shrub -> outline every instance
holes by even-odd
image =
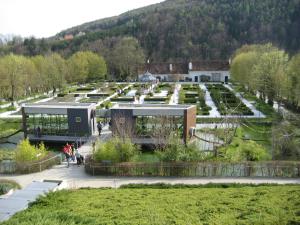
[[[28,139],[24,139],[26,140],[22,140],[18,145],[16,149],[15,157],[17,162],[29,162],[33,161],[38,160],[46,156],[47,152],[47,151],[44,144],[42,143],[40,144],[36,147],[30,144]]]
[[[232,162],[251,161],[258,161],[267,160],[271,159],[265,148],[254,141],[250,140],[248,141],[235,139],[231,144],[231,145],[226,148],[221,149],[221,152],[224,152],[224,158]]]
[[[187,161],[196,161],[203,160],[205,157],[195,144],[192,143],[187,145],[181,142],[180,138],[173,134],[171,134],[168,140],[168,144],[161,149],[158,149],[155,151],[160,160],[166,162]]]
[[[197,99],[195,98],[185,98],[184,101],[184,103],[189,104],[193,104],[197,103]]]
[[[127,139],[114,138],[104,143],[98,143],[97,146],[96,150],[94,154],[94,159],[99,162],[104,161],[109,161],[114,163],[121,162],[126,162],[130,161],[133,157],[139,153],[139,148],[135,145],[128,139]]]
[[[19,189],[22,187],[19,184],[14,181],[10,180],[2,179],[0,179],[0,195],[6,194],[9,190],[14,189]]]
[[[166,97],[148,97],[143,100],[145,101],[159,101],[163,102],[167,101],[168,98]]]

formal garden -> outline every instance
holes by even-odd
[[[299,209],[299,197],[300,190],[298,185],[287,185],[283,186],[277,185],[207,184],[209,185],[175,185],[175,186],[163,184],[145,185],[134,184],[115,189],[104,188],[102,189],[93,189],[67,190],[50,193],[45,197],[41,197],[35,202],[31,204],[30,208],[17,214],[2,225],[19,224],[19,225],[36,224],[52,225],[61,224],[171,224],[188,224],[192,225],[209,224],[298,224],[300,220]],[[62,204],[62,208],[57,206]]]
[[[208,84],[207,87],[214,102],[217,107],[217,108],[221,115],[240,115],[249,116],[253,115],[253,113],[236,95],[222,84]]]
[[[181,89],[179,95],[179,104],[192,104],[197,106],[197,115],[205,115],[205,116],[210,114],[211,107],[207,106],[205,100],[205,92],[202,90],[200,88],[198,84],[186,85],[188,84],[183,84],[182,86],[181,84]]]
[[[174,94],[174,90],[175,86],[174,84],[164,83],[160,84],[158,84],[153,91],[148,94],[144,99],[144,103],[149,104],[169,104],[171,96]]]

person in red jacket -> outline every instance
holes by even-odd
[[[71,155],[71,147],[68,143],[64,146],[63,150],[63,154],[64,152],[67,162],[67,167],[69,167],[69,162]]]

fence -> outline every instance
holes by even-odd
[[[33,163],[21,163],[13,161],[8,161],[8,160],[0,162],[0,174],[12,174],[16,173],[21,174],[26,174],[38,172],[51,168],[53,166],[61,163],[62,159],[60,154],[55,155],[50,153],[47,157],[39,161],[37,161]]]
[[[234,163],[212,162],[207,163],[201,162],[163,163],[120,163],[116,164],[102,163],[97,163],[87,160],[85,166],[85,171],[91,175],[118,176],[142,176],[146,177],[148,176],[171,177],[269,177],[296,178],[300,177],[300,162],[281,162],[277,161],[267,162],[252,162]]]

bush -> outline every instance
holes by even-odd
[[[188,161],[196,161],[203,160],[205,157],[195,144],[192,143],[187,145],[181,142],[180,138],[173,134],[169,137],[168,143],[165,147],[161,149],[157,149],[156,152],[157,156],[159,157],[161,161],[167,162]]]
[[[16,149],[15,157],[17,162],[28,162],[35,161],[41,159],[46,156],[47,152],[47,151],[44,144],[42,143],[40,144],[36,147],[30,144],[28,139],[24,139],[26,140],[22,140],[18,145]]]
[[[195,98],[185,98],[184,101],[184,103],[189,104],[193,104],[197,103],[197,99]]]
[[[0,179],[0,195],[6,194],[9,190],[14,189],[19,189],[22,187],[19,184],[14,181],[10,180],[2,179]]]
[[[129,102],[134,101],[134,97],[119,97],[117,98],[111,98],[111,101],[114,102]]]
[[[163,102],[167,101],[168,98],[166,97],[148,97],[144,99],[145,103],[147,101],[156,101]]]
[[[114,138],[104,143],[98,143],[97,146],[96,150],[93,157],[97,162],[108,161],[115,163],[122,162],[126,162],[130,161],[133,157],[139,153],[139,148],[135,145],[128,139],[127,139]]]
[[[221,152],[225,153],[224,154],[224,158],[229,161],[233,162],[252,161],[258,161],[267,160],[271,159],[265,148],[254,141],[250,140],[249,141],[236,139],[226,148],[221,149]]]
[[[56,96],[59,97],[64,97],[68,94],[66,93],[60,93]]]

